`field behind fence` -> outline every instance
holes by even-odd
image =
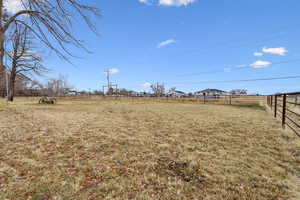
[[[100,104],[102,100],[103,101],[114,101],[138,103],[152,103],[156,102],[173,103],[183,103],[206,104],[224,105],[243,106],[260,106],[267,105],[272,111],[273,117],[280,119],[282,124],[283,128],[287,127],[294,131],[296,135],[300,136],[300,92],[293,93],[287,93],[271,95],[267,96],[261,95],[229,95],[207,96],[203,96],[196,98],[189,98],[159,97],[138,97],[116,96],[102,96],[94,95],[78,96],[56,97],[58,103],[62,103],[68,101],[82,101],[86,100],[89,101],[99,101]],[[18,97],[16,101],[33,102],[38,103],[40,97]],[[1,101],[0,103],[0,111],[1,109]]]
[[[137,97],[115,96],[100,96],[92,95],[90,96],[78,96],[60,97],[56,97],[58,102],[62,102],[72,100],[76,100],[80,101],[84,100],[107,101],[113,100],[120,101],[127,101],[135,103],[155,102],[178,103],[178,102],[185,103],[211,104],[228,105],[260,105],[265,102],[266,96],[247,95],[241,96],[228,95],[216,96],[193,98],[184,98],[162,97]],[[18,100],[27,100],[34,101],[38,102],[39,97],[18,97]]]

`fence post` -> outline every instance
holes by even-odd
[[[287,98],[286,100],[287,95],[285,93],[283,96],[283,101],[282,116],[282,127],[285,128],[286,113],[286,102]]]
[[[270,103],[271,107],[270,105],[272,111],[273,107],[273,95],[271,95]]]
[[[206,93],[202,94],[204,95],[204,105],[206,102]]]
[[[232,105],[232,95],[229,96],[230,100],[230,105]]]
[[[277,95],[275,95],[275,99],[274,108],[274,116],[276,119],[277,115]]]

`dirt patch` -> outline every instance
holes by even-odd
[[[177,178],[187,183],[192,183],[190,182],[197,183],[203,183],[205,182],[205,178],[201,173],[199,166],[195,164],[193,164],[189,161],[185,161],[175,160],[169,157],[162,157],[158,159],[155,169],[157,173],[163,176],[165,175],[169,177],[170,178]]]

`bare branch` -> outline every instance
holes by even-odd
[[[75,47],[83,49],[90,53],[81,41],[74,36],[72,29],[73,22],[78,20],[80,18],[84,21],[91,31],[97,34],[96,28],[94,24],[91,20],[91,15],[100,17],[100,10],[96,8],[80,3],[80,0],[20,0],[22,4],[23,9],[9,17],[3,26],[2,31],[5,33],[13,23],[17,22],[18,23],[28,27],[43,44],[57,54],[60,58],[70,62],[69,58],[74,56],[68,49],[68,45],[74,45]]]

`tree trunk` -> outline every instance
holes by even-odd
[[[5,90],[6,80],[5,75],[6,75],[5,71],[4,62],[4,39],[1,29],[2,29],[0,26],[0,95],[3,97],[5,97],[5,92],[6,94]]]
[[[0,0],[0,95],[4,97],[5,97],[5,75],[4,58],[4,38],[3,21],[3,4],[3,0]]]
[[[15,93],[15,86],[16,72],[11,72],[11,75],[9,80],[9,84],[8,97],[8,101],[13,102]]]

